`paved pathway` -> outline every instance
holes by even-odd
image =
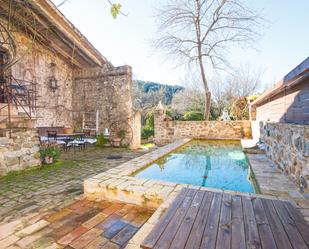
[[[17,220],[6,224],[0,225],[0,249],[56,249],[60,248],[69,249],[121,249],[125,247],[128,242],[153,213],[154,211],[130,204],[103,201],[99,202],[93,202],[86,200],[79,200],[66,207],[56,212],[41,213],[35,214],[30,217]]]
[[[274,163],[263,154],[247,154],[254,173],[262,193],[262,194],[274,196],[279,197],[286,199],[293,200],[304,217],[309,224],[309,192],[301,193],[299,189],[295,183],[286,175],[282,173],[282,171],[277,168]]]
[[[131,151],[123,149],[97,148],[89,148],[86,152],[64,153],[61,159],[65,164],[59,167],[33,171],[23,174],[6,178],[0,178],[0,224],[8,222],[14,219],[26,216],[31,213],[44,210],[49,210],[58,207],[63,207],[69,204],[77,196],[83,193],[83,180],[91,176],[105,171],[138,156],[143,155],[144,151]],[[107,159],[112,155],[119,155],[122,157],[117,159]]]

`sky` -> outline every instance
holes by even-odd
[[[151,81],[169,84],[182,84],[187,74],[183,69],[176,68],[172,61],[164,60],[161,54],[153,51],[150,41],[156,37],[156,21],[154,14],[156,8],[163,5],[166,0],[113,0],[122,4],[122,11],[128,14],[127,16],[120,15],[117,19],[113,19],[110,13],[110,6],[107,0],[70,0],[58,8],[114,66],[129,65],[133,67],[133,77],[140,80]],[[268,85],[274,83],[280,79],[309,56],[309,0],[247,0],[253,8],[259,10],[263,9],[264,17],[268,20],[266,29],[261,30],[262,36],[260,40],[256,42],[256,48],[244,49],[233,47],[228,55],[231,65],[236,66],[249,65],[255,68],[263,68],[263,83]],[[51,0],[57,5],[62,0]]]

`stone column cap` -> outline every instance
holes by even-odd
[[[159,101],[158,106],[157,104],[156,110],[160,110],[158,111],[163,110],[164,112],[165,109],[161,101]]]

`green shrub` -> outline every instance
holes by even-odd
[[[42,147],[40,150],[40,156],[43,161],[45,157],[49,157],[53,158],[54,162],[55,161],[59,158],[61,153],[59,147],[55,145],[55,146]]]
[[[106,139],[105,139],[103,134],[99,134],[97,137],[97,140],[96,145],[102,147],[106,144]]]
[[[191,111],[184,113],[183,119],[187,121],[198,121],[203,120],[203,113],[196,111]]]
[[[142,131],[141,135],[142,139],[147,139],[152,136],[154,136],[154,128],[148,126],[144,126],[142,129]]]

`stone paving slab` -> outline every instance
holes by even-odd
[[[136,157],[143,155],[146,151],[132,151],[124,149],[110,148],[100,148],[92,147],[83,152],[71,152],[62,154],[61,159],[65,165],[59,167],[46,170],[35,170],[23,174],[10,177],[0,178],[0,224],[8,222],[28,215],[40,211],[45,211],[66,206],[83,193],[83,181],[87,178],[102,173]],[[111,155],[120,155],[122,158],[115,160],[107,159]]]
[[[262,193],[271,196],[292,200],[299,209],[309,223],[309,192],[301,193],[299,190],[298,186],[286,175],[279,169],[276,166],[266,155],[262,154],[249,154],[247,155],[254,173],[256,179],[259,185],[260,189]]]
[[[81,199],[58,211],[43,214],[37,213],[12,222],[0,225],[1,238],[0,241],[0,249],[19,248],[33,248],[37,249],[56,248],[63,248],[80,249],[85,248],[89,249],[93,248],[115,248],[117,249],[124,248],[128,242],[151,216],[154,211],[143,207],[124,203],[112,203],[107,201],[97,202],[91,202],[84,199]]]

